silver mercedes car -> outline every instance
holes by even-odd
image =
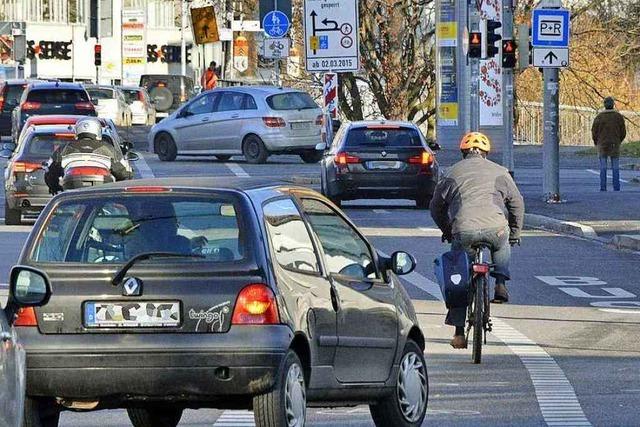
[[[148,135],[149,151],[157,154],[161,161],[173,161],[179,155],[212,155],[225,162],[233,155],[243,155],[249,163],[264,163],[271,154],[298,154],[306,163],[316,163],[322,158],[324,147],[321,137],[323,122],[323,112],[308,93],[294,89],[258,86],[242,86],[240,87],[218,88],[203,93],[195,97],[153,127]]]

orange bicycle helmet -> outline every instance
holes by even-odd
[[[475,148],[479,149],[487,153],[489,153],[491,149],[491,145],[490,141],[488,137],[482,133],[478,132],[470,132],[465,135],[462,139],[460,143],[460,150],[464,151],[469,150]]]

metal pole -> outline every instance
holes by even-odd
[[[505,89],[505,107],[503,160],[502,161],[504,167],[508,169],[512,176],[514,169],[513,146],[514,116],[513,118],[514,104],[514,72],[512,68],[503,68],[503,86]],[[505,1],[503,9],[503,18],[502,23],[503,39],[513,39],[513,11],[511,1]]]
[[[544,76],[544,113],[543,117],[544,123],[543,164],[544,175],[543,186],[544,197],[547,203],[557,203],[561,201],[560,197],[559,182],[559,68],[545,68],[543,72]]]
[[[480,62],[480,58],[469,58],[470,74],[470,106],[469,110],[470,118],[470,131],[479,131],[480,125],[479,94],[479,89],[480,69],[479,71]],[[468,6],[468,12],[470,31],[479,31],[480,27],[480,14],[475,1],[469,1]]]
[[[186,42],[185,35],[186,27],[185,23],[186,19],[186,8],[187,4],[185,0],[181,0],[181,75],[186,76]]]

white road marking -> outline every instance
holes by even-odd
[[[592,174],[600,176],[600,172],[595,170],[589,169],[586,170],[586,171]],[[620,181],[624,183],[629,183],[629,181],[624,179],[620,178]],[[612,179],[611,173],[606,176],[610,179]]]
[[[136,162],[132,162],[132,163],[140,176],[140,178],[154,178],[154,174],[150,167],[148,165],[142,154],[140,154],[139,158]]]
[[[492,334],[502,341],[521,361],[529,373],[544,420],[548,426],[591,426],[583,411],[572,386],[555,360],[541,347],[501,319],[494,317]],[[408,275],[404,276],[410,283],[442,301],[443,297],[438,284],[414,271]]]
[[[246,172],[244,170],[241,166],[236,163],[225,163],[225,164],[237,177],[246,178],[250,177],[250,175]]]
[[[373,209],[372,212],[378,214],[389,214],[389,211],[384,209]]]
[[[244,410],[226,410],[222,414],[213,425],[215,427],[220,427],[224,426],[229,427],[244,427],[255,426],[254,416],[252,412]]]

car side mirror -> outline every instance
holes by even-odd
[[[338,119],[332,119],[332,130],[334,135],[335,135],[341,126],[342,124],[340,120]]]
[[[13,156],[13,151],[5,148],[5,149],[0,150],[0,158],[4,158],[9,159]]]
[[[431,150],[436,151],[440,150],[441,148],[441,147],[438,143],[431,139],[427,139],[427,144]]]
[[[91,98],[91,103],[94,105],[98,105],[99,101],[99,99],[95,98]]]
[[[403,251],[399,251],[394,253],[393,253],[390,259],[390,270],[399,275],[405,275],[411,273],[415,269],[416,265],[416,261],[414,257],[408,253]]]
[[[127,151],[125,154],[125,159],[128,161],[138,161],[140,157],[139,154],[136,153],[132,151]]]
[[[11,270],[10,277],[10,286],[9,293],[10,301],[15,305],[19,307],[27,307],[40,306],[47,303],[51,295],[51,287],[49,279],[45,273],[37,269],[26,266],[16,266]]]

